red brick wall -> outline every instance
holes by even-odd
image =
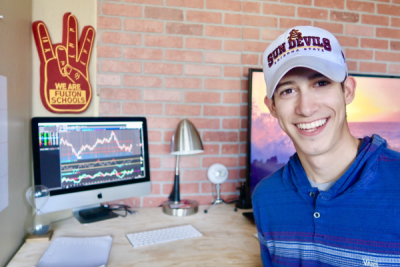
[[[258,1],[207,0],[98,0],[98,73],[97,82],[101,97],[100,116],[144,116],[148,117],[150,146],[152,191],[151,195],[126,201],[126,203],[144,206],[156,206],[165,201],[171,190],[174,174],[175,158],[169,155],[169,146],[172,134],[179,121],[184,117],[190,119],[199,131],[205,146],[205,154],[181,157],[181,192],[183,197],[194,199],[205,205],[211,201],[211,188],[206,176],[207,167],[218,161],[229,168],[229,179],[222,187],[223,199],[235,197],[237,183],[245,178],[247,111],[247,76],[249,67],[261,67],[262,54],[269,43],[288,28],[297,25],[312,25],[324,28],[335,34],[344,48],[350,73],[400,74],[400,0],[355,1],[349,0],[280,0]]]

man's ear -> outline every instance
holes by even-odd
[[[266,96],[265,95],[264,102],[266,106],[267,106],[269,110],[271,115],[276,118],[277,118],[276,112],[275,105],[272,99],[270,99]]]
[[[355,78],[352,76],[348,76],[344,82],[344,90],[345,102],[347,106],[349,104],[354,100],[356,87],[357,84]]]

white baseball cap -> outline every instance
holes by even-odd
[[[305,67],[316,71],[336,82],[343,82],[347,76],[348,71],[344,55],[341,47],[337,39],[329,32],[320,28],[309,26],[298,26],[288,30],[271,43],[265,51],[263,57],[263,69],[267,90],[267,94],[268,98],[272,98],[276,87],[279,82],[286,73],[292,69],[298,67]]]

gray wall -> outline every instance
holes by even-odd
[[[4,266],[10,259],[22,243],[26,232],[27,222],[31,220],[31,210],[24,197],[26,189],[31,185],[31,157],[30,134],[30,122],[32,106],[31,100],[32,98],[32,34],[31,30],[32,16],[32,0],[0,0],[0,15],[4,15],[4,19],[0,19],[0,75],[7,77],[8,111],[8,158],[9,206],[0,213],[0,266]]]

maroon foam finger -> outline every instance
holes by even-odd
[[[70,64],[72,64],[77,61],[77,52],[78,46],[77,48],[78,42],[78,28],[77,21],[75,16],[69,13],[68,13],[64,15],[64,30],[63,35],[66,35],[66,40],[63,36],[63,40],[65,40],[64,46],[67,48],[67,53],[69,60]]]
[[[66,48],[62,45],[58,45],[56,48],[56,56],[58,63],[59,68],[62,75],[66,75],[65,71],[64,70],[68,63],[67,53]]]
[[[95,33],[94,28],[90,26],[85,26],[82,32],[81,37],[79,43],[79,55],[78,60],[80,65],[87,67],[90,61],[91,54],[94,41]]]
[[[53,48],[49,34],[46,25],[41,21],[37,21],[32,24],[33,33],[36,44],[36,45],[38,52],[40,58],[41,56],[41,61],[47,62],[49,60],[54,58],[54,53]]]

